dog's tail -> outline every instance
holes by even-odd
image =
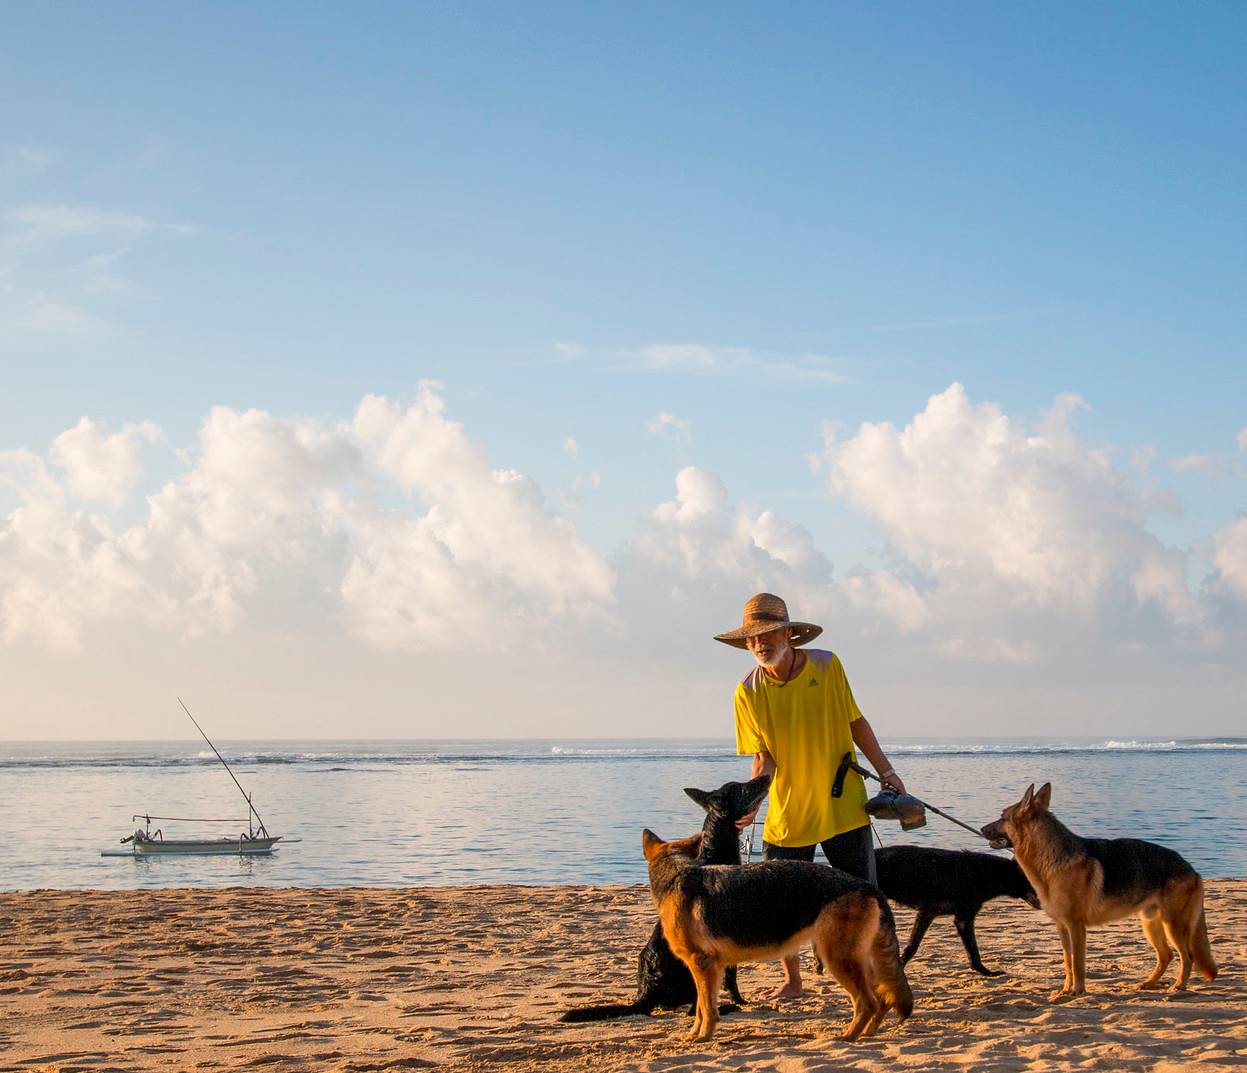
[[[649,1015],[654,1008],[652,1003],[639,1000],[626,1004],[608,1004],[576,1008],[567,1011],[559,1017],[559,1021],[565,1023],[579,1023],[613,1019],[636,1015]]]
[[[875,990],[885,1008],[895,1009],[901,1022],[909,1017],[913,1009],[913,996],[900,957],[894,918],[886,899],[880,894],[878,900],[880,915],[872,946],[872,954],[877,982]]]
[[[1203,902],[1202,880],[1198,893],[1200,904],[1198,915],[1194,923],[1191,938],[1192,957],[1195,968],[1211,982],[1215,980],[1218,971],[1212,953],[1207,934],[1206,919]]]

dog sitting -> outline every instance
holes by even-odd
[[[885,897],[875,886],[839,870],[811,862],[778,860],[734,867],[704,865],[695,860],[703,835],[666,843],[647,829],[642,837],[652,890],[667,943],[693,975],[697,991],[697,1008],[690,1038],[703,1041],[711,1039],[719,1019],[717,1000],[726,968],[740,963],[774,959],[796,953],[807,941],[851,998],[854,1014],[842,1038],[849,1041],[873,1033],[891,1008],[903,1020],[912,1012],[913,1000],[899,956],[893,918]]]
[[[881,849],[876,852],[877,883],[889,900],[914,909],[917,913],[908,942],[901,954],[902,964],[907,965],[916,953],[931,922],[938,916],[951,914],[973,970],[984,976],[1001,976],[1002,972],[988,968],[982,963],[975,932],[975,918],[987,901],[1004,896],[1019,898],[1038,908],[1039,901],[1030,883],[1015,861],[978,852],[900,845]]]
[[[639,1014],[650,1014],[655,1008],[678,1008],[686,1005],[695,1011],[697,992],[692,975],[686,967],[672,952],[663,932],[661,922],[656,924],[638,959],[636,998],[632,1003],[599,1005],[569,1010],[560,1017],[560,1021],[576,1023],[609,1019]],[[712,792],[687,787],[684,792],[706,811],[699,858],[705,864],[737,865],[741,863],[740,840],[737,822],[758,808],[769,789],[771,775],[762,775],[746,783],[729,782]],[[727,972],[726,985],[733,1002],[744,1004],[737,985],[735,967]]]
[[[1134,914],[1140,916],[1143,930],[1156,955],[1156,968],[1137,988],[1156,988],[1174,955],[1169,944],[1176,946],[1181,966],[1170,992],[1185,990],[1193,966],[1211,982],[1218,974],[1207,937],[1202,878],[1179,853],[1143,840],[1080,838],[1050,813],[1051,784],[1046,782],[1037,793],[1032,783],[1018,803],[1005,807],[999,820],[985,826],[981,832],[997,847],[1012,846],[1017,862],[1032,884],[1044,909],[1056,922],[1061,936],[1065,974],[1063,987],[1052,995],[1054,1002],[1086,993],[1086,929]]]

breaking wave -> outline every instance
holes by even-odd
[[[739,760],[730,742],[710,739],[652,740],[629,741],[505,741],[323,742],[223,743],[220,750],[231,765],[242,768],[272,765],[299,766],[312,770],[348,770],[399,765],[646,763],[672,761]],[[1183,739],[1116,738],[1100,739],[891,739],[885,744],[891,756],[989,756],[1075,754],[1192,753],[1247,750],[1247,737],[1207,737]],[[171,743],[94,743],[10,744],[0,747],[0,769],[46,768],[194,768],[215,766],[218,762],[210,750]]]

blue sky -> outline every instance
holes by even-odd
[[[995,482],[1018,480],[1057,514],[1023,527],[1069,549],[1079,526],[1103,526],[1107,565],[1092,580],[1101,602],[1070,614],[1108,640],[1140,629],[1153,653],[1200,650],[1199,685],[1230,671],[1241,624],[1239,519],[1247,505],[1239,431],[1247,427],[1244,30],[1240,5],[742,5],[412,5],[30,6],[8,8],[0,91],[0,332],[2,451],[34,453],[57,479],[64,526],[93,517],[83,461],[113,434],[112,470],[91,469],[123,558],[152,543],[149,495],[212,470],[204,433],[213,407],[263,411],[277,430],[350,424],[366,394],[418,409],[424,380],[472,450],[536,483],[541,515],[566,527],[614,573],[607,592],[586,575],[586,598],[611,626],[580,655],[598,662],[641,623],[667,622],[676,588],[716,630],[757,583],[787,584],[875,652],[903,643],[842,607],[854,570],[902,579],[926,605],[904,637],[935,682],[952,673],[971,691],[977,669],[950,664],[941,594],[961,593],[959,640],[975,649],[973,600],[1008,603],[1013,662],[1049,669],[1061,658],[1046,640],[1067,633],[1040,572],[967,539],[948,543],[942,507],[900,518],[887,505],[901,493],[1005,495]],[[187,595],[151,574],[154,552],[127,563],[172,618],[143,624],[105,600],[41,588],[40,607],[73,608],[57,629],[29,624],[31,561],[47,562],[12,514],[0,534],[3,659],[35,668],[5,721],[68,704],[38,690],[53,668],[75,667],[118,709],[142,696],[93,664],[92,630],[153,632],[191,667],[207,637],[222,660],[254,631],[291,637],[289,592],[338,592],[366,541],[356,522],[333,532],[349,558],[282,582],[229,536],[215,551],[250,570],[235,612],[187,637],[170,626]],[[1078,449],[1036,469],[1023,447],[985,483],[910,461],[896,471],[872,454],[870,487],[836,475],[863,425],[905,428],[957,383],[967,402],[944,417],[990,438],[984,405],[1031,433],[1061,395],[1085,400],[1066,420]],[[627,558],[685,466],[721,481],[729,504],[803,528],[818,556],[797,567],[760,544],[734,569],[647,578]],[[1197,612],[1169,592],[1170,631],[1124,620],[1118,582],[1138,595],[1144,535],[1184,577]],[[363,447],[369,469],[324,479],[348,499],[366,484],[377,505],[416,521],[441,493]],[[524,623],[534,622],[532,574],[478,582]],[[511,728],[484,720],[480,732],[567,731],[582,724],[532,709]],[[439,655],[417,638],[387,636],[380,648],[406,654],[412,676]],[[1108,520],[1050,506],[1110,500],[1124,486],[1132,502]],[[363,665],[376,629],[355,623],[340,659]],[[30,500],[29,467],[0,486],[0,511]],[[86,416],[75,462],[55,461],[51,443]],[[540,629],[556,636],[568,612],[542,588]],[[714,663],[692,684],[664,663],[658,679],[713,695]],[[953,432],[932,441],[964,467],[975,449]],[[711,699],[679,731],[717,731]],[[1231,681],[1218,694],[1215,722],[1232,719]],[[977,592],[968,577],[1040,589]],[[1021,516],[1005,508],[983,524],[1006,529]],[[1095,682],[1103,700],[1119,683],[1108,671]],[[1113,472],[1087,476],[1103,456]]]

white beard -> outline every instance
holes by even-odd
[[[789,648],[785,647],[766,657],[762,652],[755,652],[754,655],[759,665],[769,670],[774,670],[785,664],[790,659]]]

